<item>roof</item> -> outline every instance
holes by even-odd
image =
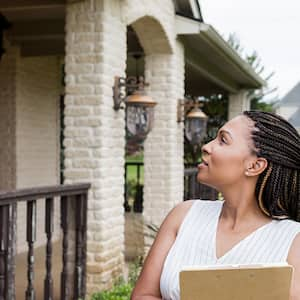
[[[295,105],[300,107],[300,82],[294,86],[286,95],[286,96],[283,97],[278,106],[288,106],[292,105],[293,106]]]
[[[296,112],[290,117],[288,121],[295,127],[298,128],[300,128],[300,108],[298,108]]]
[[[241,58],[237,52],[230,46],[212,26],[208,24],[177,15],[176,18],[176,30],[185,47],[186,64],[192,68],[202,76],[231,93],[235,93],[242,89],[259,89],[266,83],[245,60]]]
[[[173,0],[174,5],[176,14],[179,15],[187,17],[193,19],[203,22],[200,5],[198,0]]]

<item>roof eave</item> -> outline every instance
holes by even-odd
[[[245,73],[253,83],[253,87],[257,88],[261,88],[261,87],[266,85],[266,81],[257,74],[254,70],[245,60],[241,58],[238,54],[221,36],[211,25],[206,24],[202,23],[204,24],[200,24],[201,30],[200,34],[202,34],[207,37],[207,39],[215,44],[215,48],[223,53]]]
[[[247,79],[247,85],[242,88],[249,89],[257,89],[267,84],[254,70],[249,64],[240,57],[237,53],[221,36],[211,25],[199,22],[180,16],[176,16],[176,23],[177,35],[181,37],[194,36],[198,39],[200,43],[206,43],[215,52],[211,54],[221,57],[224,62],[228,65],[232,66],[232,68],[238,69]]]

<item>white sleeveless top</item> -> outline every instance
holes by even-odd
[[[262,226],[242,240],[220,258],[216,258],[216,231],[220,214],[224,201],[210,201],[196,200],[187,213],[180,227],[176,238],[165,260],[160,280],[160,288],[163,300],[180,300],[179,285],[179,273],[183,266],[194,265],[242,264],[273,263],[286,262],[290,247],[295,237],[300,231],[300,223],[290,220],[273,220],[269,223]]]

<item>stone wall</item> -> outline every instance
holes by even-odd
[[[60,143],[59,139],[60,131],[59,110],[61,73],[60,69],[59,58],[55,57],[19,57],[16,75],[16,188],[34,187],[48,185],[54,185],[59,184],[60,178]],[[26,237],[26,203],[18,203],[17,246],[19,252],[27,250]],[[44,200],[37,201],[37,241],[35,247],[44,244],[46,237],[44,232],[45,212],[45,207]],[[57,239],[60,235],[59,220],[59,202],[55,201],[55,228],[53,240]]]
[[[229,97],[228,117],[228,121],[229,120],[242,113],[243,111],[251,109],[250,108],[250,100],[247,95],[249,93],[245,90],[242,90],[235,94],[230,94]]]
[[[158,99],[159,103],[156,108],[155,113],[155,124],[145,143],[144,200],[144,208],[145,222],[151,224],[160,225],[165,216],[175,205],[183,200],[183,174],[184,170],[183,157],[183,123],[177,123],[177,104],[178,100],[183,98],[184,94],[184,54],[183,47],[180,42],[176,42],[175,54],[152,55],[146,56],[146,77],[150,84],[149,90],[154,99]]]
[[[174,9],[172,1],[145,1],[117,1],[98,0],[72,3],[67,4],[66,33],[66,55],[65,142],[65,173],[66,183],[85,181],[93,183],[89,196],[87,265],[88,279],[87,277],[88,293],[109,287],[114,279],[121,274],[124,260],[124,214],[123,205],[124,197],[125,130],[124,111],[113,111],[112,88],[115,76],[124,76],[126,67],[126,34],[127,26],[131,25],[136,32],[146,54],[146,79],[150,84],[149,93],[158,103],[158,112],[155,118],[156,127],[146,146],[145,163],[148,170],[145,195],[145,214],[156,222],[161,220],[174,205],[182,200],[183,178],[183,125],[176,122],[177,100],[184,95],[183,80],[184,76],[183,47],[175,40]],[[162,141],[161,151],[158,150],[157,143]],[[163,196],[155,197],[163,191]],[[157,147],[155,151],[150,147]],[[149,169],[155,171],[150,174]],[[157,185],[157,178],[161,179]]]
[[[125,150],[125,133],[124,110],[114,111],[113,106],[113,86],[115,76],[124,76],[126,65],[126,26],[122,23],[120,1],[84,1],[77,3],[71,3],[67,5],[66,31],[66,70],[65,127],[65,183],[78,182],[90,182],[92,186],[89,194],[88,223],[87,268],[87,287],[89,293],[106,288],[122,273],[124,262],[124,211],[123,207]]]
[[[125,257],[127,261],[136,261],[140,257],[144,257],[144,247],[145,249],[144,240],[144,216],[140,213],[129,212],[125,214]]]
[[[16,103],[16,72],[18,56],[18,49],[5,47],[7,52],[2,58],[0,62],[0,138],[1,142],[0,151],[0,160],[1,164],[0,171],[0,190],[14,189],[16,182],[16,159],[15,137],[16,115],[15,109]]]

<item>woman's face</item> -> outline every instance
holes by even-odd
[[[251,152],[252,142],[250,136],[251,131],[253,128],[253,122],[244,116],[237,116],[228,122],[221,128],[219,130],[216,138],[202,147],[202,162],[198,167],[199,171],[197,177],[198,181],[221,190],[225,186],[236,184],[245,178],[245,172],[247,168],[254,156]]]

